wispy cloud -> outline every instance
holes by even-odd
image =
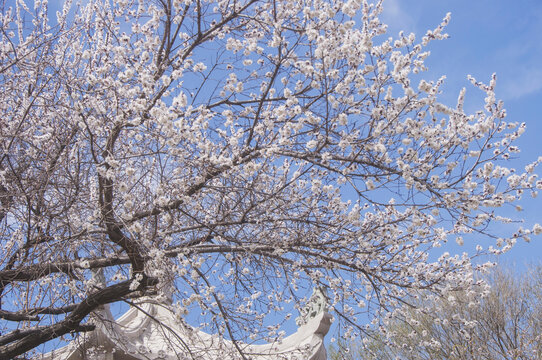
[[[542,38],[533,36],[528,34],[542,34],[542,26],[536,25],[537,29],[531,29],[524,35],[508,45],[496,51],[496,56],[501,64],[501,68],[499,72],[502,73],[504,94],[505,98],[516,99],[536,92],[542,89]]]
[[[504,3],[495,8],[496,13],[485,20],[485,25],[493,31],[488,52],[482,57],[482,61],[496,70],[500,80],[498,86],[499,92],[504,99],[517,99],[542,90],[542,3],[538,1],[528,5],[523,4],[517,8],[511,7]],[[507,16],[501,16],[503,10],[508,8],[509,12]]]
[[[408,33],[412,32],[416,32],[416,19],[413,17],[412,12],[406,11],[400,6],[403,4],[400,0],[385,0],[383,4],[384,10],[381,17],[383,22],[388,25],[388,31],[390,35],[395,36],[401,30],[408,34]]]
[[[513,77],[507,78],[502,87],[503,89],[503,99],[516,99],[537,92],[542,89],[542,68],[538,67],[535,68],[531,67],[519,69],[518,70]]]

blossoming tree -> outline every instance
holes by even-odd
[[[359,0],[156,0],[90,0],[53,9],[46,1],[4,1],[0,21],[0,297],[0,358],[13,358],[62,335],[93,330],[87,316],[100,306],[148,295],[168,283],[174,285],[173,299],[180,317],[202,312],[196,325],[233,341],[273,341],[283,336],[275,313],[283,316],[304,301],[314,286],[327,286],[330,306],[344,338],[356,337],[387,318],[408,318],[403,299],[422,293],[442,297],[455,290],[478,292],[471,258],[485,252],[506,252],[518,238],[541,232],[540,227],[497,234],[491,232],[493,222],[507,221],[499,210],[542,186],[533,173],[538,161],[518,172],[506,166],[508,157],[518,149],[512,143],[524,130],[524,124],[506,123],[504,106],[495,97],[495,76],[487,84],[471,79],[474,90],[487,94],[480,110],[470,115],[463,110],[465,90],[452,107],[438,101],[442,82],[422,79],[429,42],[445,38],[444,28],[450,17],[418,39],[411,33],[388,38],[379,17],[383,5]],[[450,241],[474,238],[484,239],[474,254],[431,259],[430,250]],[[90,273],[102,269],[106,283],[97,283]]]

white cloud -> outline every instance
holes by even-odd
[[[407,34],[411,32],[416,33],[416,21],[413,17],[412,14],[402,8],[400,0],[385,0],[383,3],[383,12],[381,16],[382,21],[388,25],[388,33],[393,36],[397,35],[399,31],[403,31]]]
[[[506,80],[502,86],[504,99],[516,99],[536,92],[542,89],[542,68],[529,66],[519,69],[515,72],[507,74]]]
[[[504,98],[515,99],[534,93],[542,89],[542,43],[537,36],[532,36],[532,34],[539,34],[542,29],[538,24],[536,26],[523,33],[521,37],[516,38],[513,42],[495,52],[495,56],[500,68],[498,73],[503,81],[501,84],[503,92]]]

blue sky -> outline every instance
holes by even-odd
[[[450,39],[432,43],[429,48],[431,55],[426,63],[429,68],[426,78],[437,79],[442,75],[448,76],[442,97],[444,103],[454,104],[460,89],[465,86],[467,90],[467,98],[471,98],[467,108],[473,111],[482,107],[481,93],[471,86],[466,78],[469,73],[480,81],[488,82],[492,73],[497,73],[497,96],[505,102],[509,121],[526,122],[527,130],[518,143],[522,151],[511,165],[519,170],[542,154],[542,69],[542,0],[385,0],[382,20],[388,24],[389,35],[394,36],[401,30],[415,33],[419,39],[427,29],[432,29],[438,25],[447,12],[452,12],[452,19],[447,29]],[[520,242],[501,259],[509,263],[516,263],[520,268],[525,262],[542,262],[542,236],[534,237],[529,244]],[[522,203],[524,210],[520,213],[512,211],[508,214],[512,217],[525,219],[524,227],[529,228],[536,223],[542,223],[542,192],[536,199],[526,195]],[[539,167],[538,174],[542,173]]]

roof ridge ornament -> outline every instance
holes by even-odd
[[[308,323],[312,319],[316,317],[320,314],[328,311],[328,304],[327,287],[323,286],[318,286],[313,289],[313,293],[305,305],[299,309],[300,315],[295,320],[297,326],[302,326]]]

